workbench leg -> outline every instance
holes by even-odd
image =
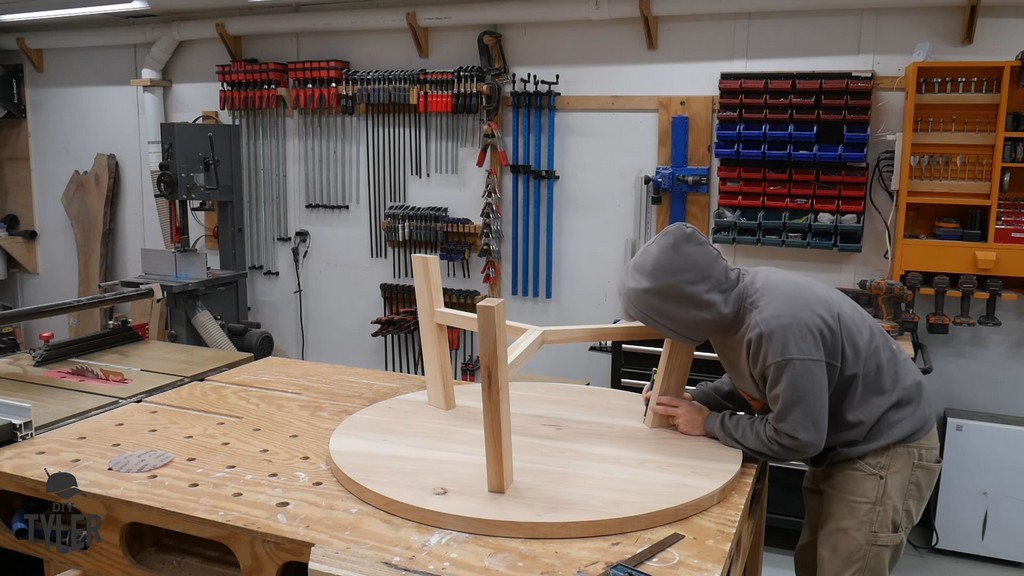
[[[444,307],[444,297],[440,273],[439,257],[419,254],[412,256],[414,282],[424,371],[429,405],[445,410],[454,409],[455,403],[450,352],[448,348],[447,327],[437,322],[434,311]]]
[[[477,305],[480,351],[482,404],[488,491],[494,493],[505,493],[511,484],[513,477],[510,421],[509,374],[505,303],[501,299],[488,298]]]
[[[658,396],[683,397],[695,348],[691,346],[669,339],[665,339],[650,400],[650,405],[654,405]],[[669,417],[657,414],[649,408],[645,418],[645,424],[651,428],[670,427]]]
[[[752,533],[743,573],[744,576],[760,576],[762,572],[763,553],[765,534],[768,482],[768,464],[763,462],[759,466],[753,489],[755,493],[752,499],[749,520],[753,525]]]

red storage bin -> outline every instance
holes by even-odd
[[[741,113],[739,109],[720,109],[716,115],[717,120],[720,122],[736,122],[740,121],[741,117]]]
[[[800,169],[794,168],[791,172],[791,178],[793,181],[812,182],[817,179],[817,171],[813,169]]]
[[[734,179],[730,179],[726,180],[719,180],[719,193],[731,193],[738,194],[741,190],[741,181]]]
[[[829,198],[816,198],[813,203],[813,209],[817,211],[823,211],[832,212],[836,211],[838,204],[838,200]]]
[[[793,80],[789,79],[769,79],[767,87],[768,91],[779,92],[790,92],[793,88]]]
[[[845,107],[847,99],[845,93],[823,93],[820,102],[822,107]]]
[[[788,181],[790,178],[790,171],[787,169],[774,168],[770,168],[766,170],[765,179],[771,181]]]
[[[790,185],[788,182],[770,181],[765,183],[764,193],[767,195],[788,195],[790,191]]]
[[[871,92],[873,89],[873,80],[870,78],[856,78],[848,80],[848,92]]]
[[[742,95],[735,93],[722,93],[719,97],[719,102],[720,106],[737,107],[742,106]]]
[[[840,107],[835,109],[821,109],[819,116],[819,120],[823,122],[842,122],[845,117],[844,111]]]
[[[840,170],[821,170],[819,173],[818,180],[822,182],[829,182],[838,183],[843,181],[843,172]]]
[[[797,93],[792,96],[791,100],[791,104],[794,108],[809,107],[814,107],[816,104],[817,98],[816,94],[807,94]]]
[[[807,108],[805,109],[794,109],[792,113],[792,118],[794,122],[817,122],[818,118],[818,110],[811,108]]]
[[[765,178],[765,169],[761,168],[739,167],[739,177],[745,179],[756,179],[760,180]]]
[[[863,109],[859,108],[855,109],[849,109],[846,111],[845,118],[847,122],[868,122],[870,119],[870,109],[868,108]]]
[[[767,208],[786,209],[788,206],[788,202],[789,198],[785,196],[764,196],[764,207]]]
[[[815,193],[814,191],[815,198],[834,198],[839,196],[840,190],[839,185],[835,184],[819,182],[815,184]]]
[[[766,112],[766,119],[769,121],[779,121],[786,122],[791,119],[791,111],[787,109],[769,108]]]
[[[765,121],[767,117],[767,109],[759,107],[753,108],[744,108],[742,111],[742,117],[745,122]]]
[[[808,197],[802,197],[790,196],[787,200],[786,208],[790,210],[810,210],[812,203],[812,199]]]
[[[864,198],[866,193],[866,184],[855,184],[843,183],[840,188],[840,193],[843,198]]]
[[[764,92],[748,93],[744,92],[742,98],[743,106],[747,107],[750,106],[761,107],[766,106],[767,96]]]
[[[739,167],[725,166],[720,165],[717,170],[717,176],[721,179],[736,179],[740,178],[741,169]]]
[[[767,107],[782,108],[788,108],[791,104],[791,96],[787,94],[775,93],[769,93],[766,102]]]
[[[750,207],[757,208],[762,207],[763,201],[763,197],[756,195],[741,195],[739,201],[739,206],[744,207]]]
[[[764,182],[760,180],[743,180],[740,188],[742,195],[755,194],[763,194],[765,186]]]
[[[741,80],[737,79],[720,79],[719,84],[719,90],[722,92],[733,91],[737,91],[741,90]]]
[[[818,92],[821,88],[821,81],[817,79],[804,80],[798,79],[795,82],[795,90],[799,92]]]
[[[806,181],[798,181],[794,180],[791,185],[791,194],[795,196],[805,196],[809,197],[813,195],[814,189],[814,183]]]
[[[741,87],[743,91],[763,91],[766,89],[767,83],[766,79],[762,78],[743,78],[741,81]]]
[[[871,104],[871,92],[866,93],[862,93],[850,94],[848,98],[848,106],[851,108],[870,108]]]
[[[838,208],[840,212],[853,213],[863,213],[865,204],[864,199],[840,199]]]
[[[734,207],[740,207],[740,196],[737,194],[723,194],[719,194],[718,202],[719,206]]]
[[[821,83],[821,91],[832,91],[843,92],[847,91],[848,83],[847,79],[843,78],[844,79],[823,79]]]
[[[868,174],[866,169],[847,168],[843,172],[843,183],[849,183],[866,184],[868,179]]]

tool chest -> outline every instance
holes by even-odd
[[[859,252],[862,246],[864,208],[868,178],[866,159],[873,78],[870,74],[850,73],[785,73],[723,74],[718,85],[721,93],[715,136],[714,156],[718,159],[719,202],[712,237],[715,243],[822,249]],[[807,230],[798,225],[789,229],[786,217],[779,220],[783,225],[765,227],[763,222],[774,222],[778,210],[799,213],[793,220],[814,219],[817,213],[828,213],[837,222],[843,213],[856,215],[856,223],[845,224],[842,231],[830,224],[830,229]],[[731,222],[737,208],[766,210],[768,218],[741,219]]]

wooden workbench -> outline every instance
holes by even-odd
[[[0,460],[0,490],[44,499],[45,468],[73,472],[86,495],[71,500],[83,513],[102,515],[101,542],[86,551],[61,554],[13,538],[9,532],[0,531],[0,546],[43,557],[54,567],[77,567],[89,574],[149,575],[154,574],[277,576],[305,575],[312,554],[309,574],[362,576],[510,574],[535,576],[539,574],[592,575],[676,530],[687,537],[657,558],[659,566],[643,566],[651,575],[759,574],[764,514],[764,468],[745,463],[732,492],[723,502],[699,514],[664,527],[614,536],[565,540],[523,540],[463,534],[406,521],[370,507],[344,490],[329,471],[328,437],[343,418],[375,402],[423,387],[420,377],[268,357],[201,382],[195,382],[2,449]],[[170,451],[176,460],[150,473],[128,475],[107,471],[107,461],[120,453],[150,449]],[[11,508],[0,499],[0,511]]]

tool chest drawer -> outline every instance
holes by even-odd
[[[646,341],[620,341],[612,342],[611,349],[612,359],[610,384],[613,389],[627,390],[641,392],[643,388],[651,379],[652,374],[659,362],[664,340],[648,340]],[[694,386],[702,382],[716,380],[724,375],[724,370],[708,341],[697,347],[691,367],[687,385]]]

